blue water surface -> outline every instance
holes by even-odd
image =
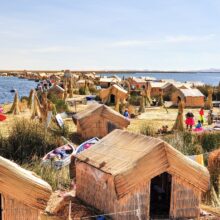
[[[10,90],[15,89],[18,91],[19,97],[26,96],[28,96],[31,89],[32,89],[36,88],[37,82],[25,79],[23,79],[15,77],[0,77],[0,104],[12,102],[14,97],[14,93],[11,93]]]

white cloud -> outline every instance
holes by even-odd
[[[193,36],[186,35],[172,36],[167,36],[165,39],[166,42],[173,43],[180,43],[195,42],[208,41],[214,38],[216,36],[213,34],[208,34],[210,35]]]
[[[199,36],[187,35],[169,36],[163,37],[165,38],[157,39],[138,40],[128,40],[115,42],[110,45],[112,47],[129,47],[144,46],[148,46],[160,44],[165,45],[163,44],[168,44],[187,43],[194,43],[207,41],[212,40],[215,36],[214,34],[211,34],[207,35],[203,35]]]
[[[48,47],[36,48],[28,50],[31,52],[42,53],[48,53],[61,52],[65,52],[71,50],[71,49],[70,47],[58,46],[51,46],[53,47]]]

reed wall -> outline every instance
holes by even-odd
[[[171,201],[170,214],[174,219],[179,218],[199,218],[200,210],[200,206],[201,192],[196,188],[175,176],[172,179],[172,184]]]
[[[32,208],[26,205],[11,197],[7,195],[1,195],[3,196],[2,201],[3,199],[3,213],[2,211],[3,220],[38,220],[40,217],[40,211],[34,208]]]

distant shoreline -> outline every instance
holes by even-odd
[[[220,69],[219,71],[197,71],[169,71],[155,70],[149,71],[151,70],[70,70],[70,72],[75,73],[89,73],[94,72],[97,74],[136,74],[140,73],[147,74],[153,74],[160,73],[165,74],[169,73],[182,74],[198,74],[216,73],[220,73]],[[0,70],[0,77],[2,73],[15,74],[21,74],[25,72],[36,73],[45,73],[47,74],[65,72],[62,70]]]

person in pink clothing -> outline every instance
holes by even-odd
[[[187,129],[188,131],[188,128],[191,132],[193,126],[195,125],[194,116],[192,112],[188,112],[186,115],[186,120],[185,121]]]

